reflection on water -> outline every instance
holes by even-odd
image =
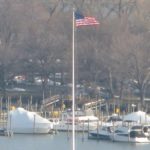
[[[6,137],[0,136],[0,149],[3,150],[60,150],[70,150],[72,149],[71,144],[71,136],[70,134],[68,139],[67,133],[59,133],[55,135],[27,135],[15,134],[14,136],[10,137]],[[81,134],[76,134],[76,150],[112,150],[110,149],[119,150],[149,150],[150,144],[144,144],[124,143],[120,143],[108,141],[103,141],[91,140],[87,139],[87,135],[84,135],[84,141],[83,139],[83,135]]]

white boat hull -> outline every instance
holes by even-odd
[[[96,126],[98,125],[92,124],[87,125],[89,124],[87,123],[83,124],[76,124],[75,127],[75,131],[85,131],[86,132],[90,130],[94,130],[98,127]],[[71,131],[72,129],[72,124],[59,123],[59,124],[54,125],[54,129],[60,131]]]
[[[111,135],[111,139],[112,141],[121,142],[126,142],[139,143],[150,143],[150,140],[146,137],[138,137],[132,138],[128,136],[122,136],[115,134],[116,135]]]
[[[103,131],[97,132],[99,131],[93,131],[89,132],[89,138],[93,138],[103,140],[110,140],[110,133]]]

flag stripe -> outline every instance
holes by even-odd
[[[85,19],[80,19],[76,20],[76,24],[77,28],[79,26],[83,26],[86,25],[84,26],[89,25],[97,25],[100,23],[94,18],[89,17],[91,18],[87,17],[83,18]]]
[[[83,15],[79,14],[75,14],[76,24],[77,27],[82,26],[94,25],[98,25],[100,23],[93,17],[84,17]]]

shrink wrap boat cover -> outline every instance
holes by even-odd
[[[133,122],[142,123],[150,123],[150,117],[145,113],[147,112],[140,111],[136,111],[138,112],[133,112],[124,116],[123,119],[123,121]]]
[[[14,110],[13,110],[8,113],[8,117],[7,128],[11,130],[16,133],[47,133],[51,128],[52,130],[53,126],[51,122],[45,118],[44,118],[37,114],[38,113],[28,111],[23,108],[18,108]]]

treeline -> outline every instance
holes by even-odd
[[[68,73],[68,77],[67,81],[62,81],[62,85],[67,82],[71,82],[71,75],[72,71],[71,67],[72,59],[72,8],[74,7],[88,16],[94,16],[100,21],[100,25],[96,27],[85,27],[76,29],[75,37],[77,82],[86,86],[103,86],[108,89],[108,90],[112,98],[117,93],[121,98],[133,89],[138,89],[142,105],[144,106],[144,101],[145,93],[148,93],[150,74],[150,18],[149,14],[150,0],[144,0],[74,0],[70,1],[66,0],[0,0],[0,83],[1,89],[5,96],[6,82],[12,75],[22,74],[31,77],[36,74],[40,75],[43,80],[43,90],[45,90],[47,79],[50,74],[54,74],[54,81],[56,72],[61,72],[62,78],[64,73]]]

